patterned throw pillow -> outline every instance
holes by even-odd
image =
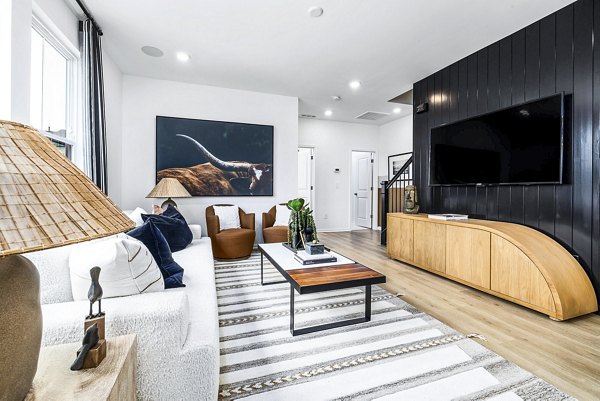
[[[69,264],[72,292],[74,300],[85,300],[91,283],[89,270],[95,266],[99,266],[101,270],[99,281],[103,289],[103,298],[126,296],[164,290],[164,281],[160,269],[148,249],[142,242],[124,235],[120,235],[76,247],[69,255]]]

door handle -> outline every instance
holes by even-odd
[[[356,193],[353,194],[356,196],[358,196],[358,194]]]

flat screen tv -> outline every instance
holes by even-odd
[[[511,185],[562,184],[564,95],[561,93],[449,124],[441,125],[430,130],[430,169],[429,184],[433,186],[468,185]]]

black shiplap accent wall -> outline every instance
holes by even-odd
[[[600,300],[600,44],[594,45],[594,32],[600,33],[600,3],[592,0],[580,0],[414,84],[414,104],[429,102],[429,112],[414,115],[414,139],[415,177],[420,197],[421,211],[429,213],[464,213],[479,218],[512,222],[531,226],[553,237],[573,253],[579,255],[580,262],[590,277]],[[472,186],[428,187],[429,151],[429,132],[432,127],[553,94],[558,92],[565,92],[565,183],[561,185],[507,186],[476,187]]]

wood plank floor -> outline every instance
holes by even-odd
[[[387,283],[383,286],[389,291],[403,294],[402,299],[464,334],[478,333],[486,337],[487,341],[480,341],[483,345],[582,401],[600,400],[600,315],[590,315],[563,322],[552,321],[546,316],[425,271],[387,258],[385,247],[379,245],[379,231],[363,230],[343,233],[320,233],[320,239],[334,250],[386,275]]]

